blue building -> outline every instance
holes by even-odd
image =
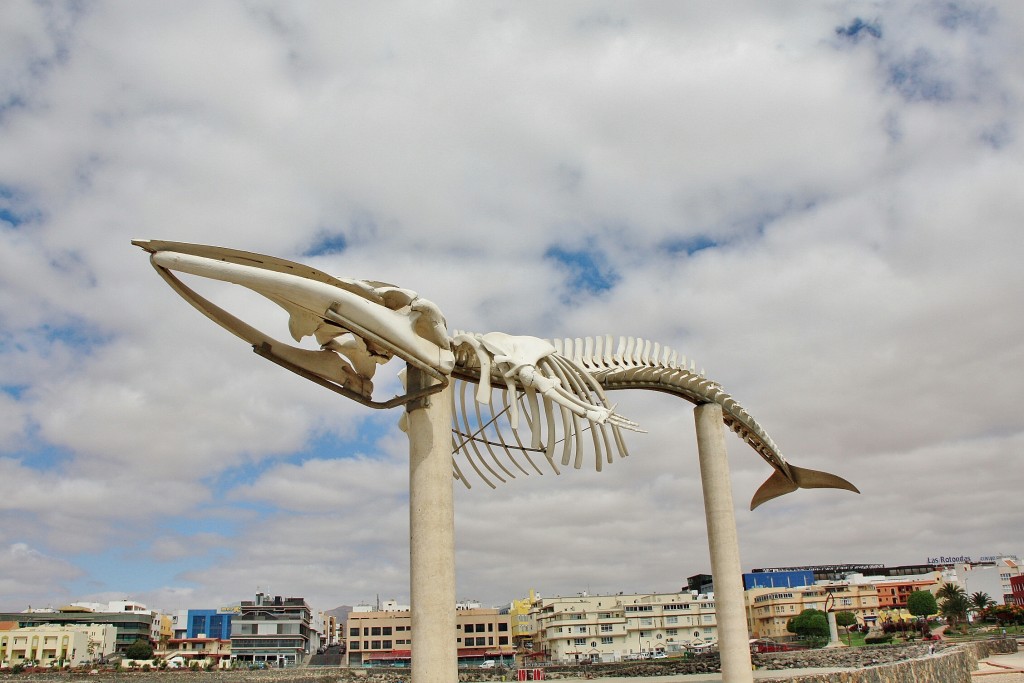
[[[756,588],[793,588],[807,586],[813,586],[815,582],[814,572],[810,570],[787,570],[747,573],[743,574],[744,590]]]
[[[190,609],[187,613],[187,638],[207,637],[227,640],[231,639],[231,621],[233,613],[216,610],[196,610]]]

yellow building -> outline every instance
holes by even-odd
[[[512,641],[518,654],[523,654],[533,649],[533,638],[536,628],[531,609],[536,597],[535,592],[531,588],[529,598],[513,600],[510,605],[509,610],[512,632]]]
[[[795,637],[787,628],[788,621],[806,609],[831,610],[835,612],[848,611],[853,613],[861,624],[877,621],[879,613],[879,599],[874,584],[851,584],[844,581],[791,588],[768,587],[750,589],[744,592],[748,621],[748,629],[752,638],[770,638],[778,641]]]
[[[170,615],[162,614],[158,615],[154,615],[154,621],[156,621],[159,616],[159,624],[158,631],[159,637],[154,641],[160,644],[165,644],[174,636],[173,627],[173,619]]]
[[[41,625],[0,632],[0,667],[6,668],[20,664],[32,663],[39,666],[81,665],[114,653],[116,629],[109,625],[70,626],[50,625]]]

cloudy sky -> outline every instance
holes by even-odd
[[[839,473],[863,491],[803,490],[748,511],[750,497],[772,470],[735,436],[728,440],[743,568],[840,563],[920,564],[933,555],[1022,553],[1024,259],[1024,7],[1017,2],[473,3],[171,2],[0,2],[0,610],[130,597],[162,609],[213,607],[252,598],[257,590],[306,598],[319,610],[383,598],[408,599],[407,441],[396,425],[400,413],[370,411],[277,368],[192,309],[162,282],[131,238],[152,238],[220,245],[301,261],[334,275],[394,282],[438,303],[451,328],[556,337],[606,334],[648,337],[692,357],[764,425],[792,464]],[[492,605],[539,593],[674,591],[710,567],[690,404],[660,394],[619,392],[611,398],[649,433],[628,435],[631,455],[598,473],[584,469],[456,490],[458,596]],[[219,292],[236,308],[284,325],[240,292]],[[402,367],[396,361],[378,371],[385,391]]]

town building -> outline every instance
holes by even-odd
[[[908,596],[915,591],[925,590],[936,593],[944,583],[957,583],[955,573],[950,570],[934,570],[914,575],[888,576],[884,575],[870,576],[865,576],[861,574],[849,574],[847,580],[852,584],[870,584],[875,587],[878,597],[878,607],[883,617],[888,613],[902,614],[906,609]]]
[[[782,589],[789,589],[814,585],[817,580],[813,571],[806,569],[802,570],[795,569],[791,570],[760,570],[756,572],[746,573],[742,575],[745,590],[761,588]]]
[[[109,625],[115,629],[115,653],[122,653],[139,639],[150,643],[152,633],[153,613],[141,605],[120,600],[108,604],[96,603],[78,603],[57,609],[39,609],[22,612],[0,613],[0,622],[7,621],[17,622],[18,628],[52,625],[82,626],[99,625]]]
[[[187,609],[185,639],[210,638],[226,640],[231,639],[231,621],[235,613],[234,609],[225,610],[213,609]]]
[[[533,641],[536,625],[531,609],[534,602],[537,598],[535,591],[531,589],[528,598],[522,599],[514,599],[507,608],[510,617],[512,643],[517,653],[524,654],[533,649]]]
[[[346,627],[346,662],[347,666],[406,665],[410,664],[413,645],[411,610],[390,609],[377,611],[365,611],[356,606],[348,616]],[[459,603],[456,610],[457,654],[460,666],[476,666],[490,659],[512,663],[515,647],[512,642],[512,623],[508,609],[483,608],[477,603]]]
[[[305,661],[306,656],[319,647],[318,636],[311,626],[312,610],[302,597],[269,596],[261,592],[256,594],[254,601],[241,601],[238,614],[231,618],[231,659],[244,664],[266,665],[277,668],[297,666]]]
[[[1010,599],[1006,604],[1024,605],[1024,575],[1019,575],[1010,578],[1011,592]]]
[[[162,646],[168,642],[173,636],[173,620],[171,615],[160,613],[154,613],[151,634],[151,638],[152,642]]]
[[[179,639],[186,638],[188,634],[188,610],[175,610],[171,615],[172,629],[171,638]]]
[[[44,624],[7,630],[0,632],[0,668],[7,668],[21,664],[31,663],[43,667],[68,665],[77,666],[100,660],[115,652],[115,627],[108,625],[64,625]]]
[[[686,591],[707,594],[714,593],[714,583],[713,576],[708,574],[698,574],[687,578],[687,582]]]
[[[536,598],[531,610],[536,626],[532,656],[560,663],[611,661],[652,656],[675,651],[704,649],[717,644],[718,636],[714,594],[704,594],[687,591],[676,593],[590,595],[583,593],[570,597]]]
[[[760,587],[793,588],[804,586],[841,583],[858,584],[872,584],[877,588],[878,608],[882,613],[905,611],[907,597],[916,590],[930,590],[934,594],[943,583],[959,583],[955,569],[951,566],[931,564],[887,567],[880,564],[837,564],[761,569],[756,569],[744,576],[745,589]]]
[[[208,667],[222,668],[229,665],[232,652],[230,639],[225,639],[214,637],[197,637],[193,638],[176,638],[168,641],[166,650],[161,653],[171,668],[189,668],[194,665],[204,669]]]
[[[987,594],[998,604],[1012,604],[1013,592],[1011,581],[1014,577],[1024,574],[1021,561],[1016,555],[1000,555],[991,557],[983,557],[978,562],[960,563],[955,565],[957,575],[961,580],[966,592],[970,595],[981,592]]]
[[[787,640],[796,637],[787,629],[788,621],[807,609],[838,612],[849,611],[855,615],[859,624],[873,625],[880,619],[878,594],[874,585],[869,583],[858,584],[846,582],[820,582],[810,585],[787,587],[757,587],[745,591],[745,600],[748,619],[748,629],[752,638],[758,639]]]
[[[322,611],[318,613],[319,622],[323,624],[323,629],[324,637],[321,642],[321,648],[330,647],[336,645],[339,641],[338,633],[339,625],[338,618],[334,615]]]

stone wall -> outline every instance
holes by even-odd
[[[947,646],[937,651],[934,656],[928,656],[880,665],[868,665],[864,668],[824,674],[791,676],[768,680],[785,681],[789,683],[917,683],[925,680],[931,683],[970,683],[979,661],[993,654],[1009,654],[1017,651],[1017,642],[1012,639],[1002,639],[995,641],[985,641]]]
[[[843,648],[754,655],[754,664],[759,668],[779,671],[779,675],[769,680],[797,683],[947,683],[968,683],[979,662],[991,655],[1017,652],[1017,640],[1007,638],[951,645],[941,641],[934,656],[928,656],[928,644]],[[25,683],[383,683],[409,683],[409,669],[323,668],[260,670],[137,672],[115,671],[97,673],[69,672],[26,674],[0,673],[0,682],[21,681]],[[548,679],[581,678],[586,675],[616,677],[653,676],[718,672],[720,663],[717,654],[709,653],[686,661],[667,659],[631,663],[545,668]],[[499,670],[467,669],[459,672],[459,682],[500,681],[503,675],[511,679],[509,672]],[[817,674],[786,674],[787,669],[842,668],[851,670]]]

